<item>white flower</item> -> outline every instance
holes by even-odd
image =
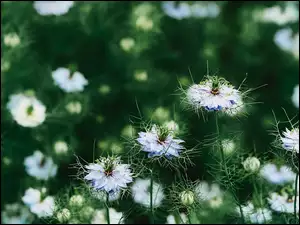
[[[247,172],[255,172],[259,170],[260,166],[260,162],[258,158],[254,157],[247,157],[249,158],[245,158],[247,159],[242,163],[244,168]]]
[[[65,107],[67,111],[71,114],[80,114],[82,110],[82,106],[80,102],[76,101],[71,101],[73,102],[69,102]]]
[[[150,207],[150,183],[151,183],[150,179],[142,179],[138,178],[134,183],[131,188],[133,197],[135,202],[140,204],[146,207]],[[153,197],[152,201],[153,207],[158,207],[162,204],[161,203],[165,196],[164,195],[163,190],[161,185],[155,182],[153,182],[152,197]]]
[[[175,2],[176,1],[164,1],[166,2],[162,2],[162,8],[166,15],[175,19],[180,20],[186,18],[193,16],[192,15],[191,7],[185,2],[180,2],[176,7]]]
[[[1,219],[3,224],[29,224],[32,222],[33,218],[32,214],[30,212],[27,208],[22,205],[18,203],[14,203],[12,204],[8,204],[4,205],[4,209],[1,213]]]
[[[73,207],[81,207],[83,204],[85,200],[82,195],[75,195],[71,196],[71,197],[69,201],[69,205]]]
[[[19,36],[15,33],[11,33],[4,35],[4,44],[7,46],[11,47],[15,47],[20,44],[20,40]]]
[[[242,206],[242,210],[244,215],[246,219],[252,223],[257,224],[262,224],[267,222],[271,220],[272,218],[272,214],[270,210],[266,208],[254,208],[254,205],[250,202],[249,201],[246,205]],[[239,208],[235,210],[240,214]]]
[[[148,157],[161,156],[163,155],[170,159],[173,157],[177,157],[181,154],[179,153],[185,148],[180,144],[184,142],[183,140],[179,139],[175,139],[172,134],[168,130],[158,126],[154,125],[150,131],[144,132],[139,132],[139,136],[136,140],[140,143],[142,147],[142,151],[148,152]]]
[[[39,14],[44,16],[51,15],[55,15],[57,16],[66,14],[73,5],[74,3],[74,1],[35,1],[33,4],[33,5],[35,9]]]
[[[68,146],[66,142],[64,141],[56,141],[54,144],[54,149],[56,154],[63,154],[67,153],[68,150]]]
[[[207,202],[210,206],[210,207],[215,208],[220,206],[223,202],[223,193],[221,190],[219,185],[214,183],[210,185],[205,181],[200,181],[195,188],[195,192],[197,197],[199,201]]]
[[[220,12],[220,8],[219,7],[216,3],[212,2],[200,3],[202,2],[198,2],[191,5],[191,8],[192,16],[200,18],[205,18],[209,17],[210,18],[214,18],[218,16]]]
[[[124,38],[120,40],[120,46],[124,51],[128,52],[134,47],[135,43],[134,39],[127,37],[129,38]]]
[[[281,195],[275,192],[271,193],[269,198],[268,199],[271,209],[277,212],[288,213],[294,213],[294,207],[295,197],[294,195],[290,197],[286,193],[282,193]],[[299,211],[299,196],[297,196],[296,199],[296,208],[297,214]]]
[[[263,11],[256,15],[257,16],[256,19],[261,20],[259,21],[270,23],[274,23],[278,25],[284,25],[288,23],[295,22],[299,20],[299,10],[296,8],[298,8],[294,3],[290,2],[288,2],[284,10],[281,9],[279,5],[274,6],[269,8],[264,9]]]
[[[187,92],[187,98],[188,102],[191,106],[197,110],[203,108],[209,111],[217,111],[233,109],[236,107],[237,103],[241,101],[241,93],[237,90],[226,81],[221,78],[214,77],[210,78],[204,81],[199,84],[195,84],[190,87]]]
[[[46,117],[46,107],[38,100],[33,96],[29,96],[22,94],[14,94],[10,96],[10,99],[7,105],[7,107],[15,121],[20,125],[26,127],[35,127],[43,123]]]
[[[58,212],[56,216],[59,222],[63,223],[69,220],[71,215],[70,211],[66,208],[63,208],[62,210]]]
[[[299,84],[295,86],[294,91],[292,97],[292,101],[295,107],[299,108]]]
[[[279,169],[275,164],[269,163],[263,166],[260,171],[260,175],[269,182],[275,184],[284,184],[293,182],[295,177],[295,174],[292,170],[292,169],[287,166],[281,166]]]
[[[72,74],[71,75],[71,71],[69,69],[60,67],[61,68],[59,68],[52,72],[52,77],[54,81],[55,85],[59,86],[61,89],[68,93],[75,92],[81,92],[83,91],[85,86],[88,85],[88,80],[86,80],[84,76],[79,72],[77,71]]]
[[[230,154],[235,150],[236,146],[235,142],[229,139],[226,139],[222,140],[222,146],[225,154],[228,155]]]
[[[98,191],[103,190],[110,194],[112,194],[115,192],[127,187],[127,184],[133,181],[131,172],[129,164],[121,164],[120,158],[114,158],[110,157],[106,158],[102,157],[96,163],[92,163],[85,167],[88,169],[88,174],[83,178],[91,182],[93,188]]]
[[[31,212],[37,215],[39,218],[44,217],[52,216],[54,211],[55,204],[54,199],[52,196],[48,196],[42,199],[42,194],[39,190],[31,188],[27,189],[24,196],[22,197],[22,201],[29,207]]]
[[[124,223],[123,214],[122,212],[118,212],[113,208],[109,208],[109,216],[110,224],[122,224]],[[102,209],[103,210],[96,210],[92,219],[91,224],[106,224],[108,223],[107,220],[106,210]]]
[[[47,180],[50,178],[55,176],[57,172],[57,165],[53,163],[53,162],[52,158],[43,156],[43,153],[37,150],[32,155],[25,158],[24,163],[26,171],[29,175],[34,177],[39,180]]]
[[[293,128],[292,130],[288,130],[287,127],[285,132],[283,132],[283,137],[281,137],[282,145],[282,147],[288,151],[297,151],[295,152],[299,153],[299,128]]]
[[[177,214],[176,217],[173,215],[169,215],[167,216],[167,220],[166,224],[184,224],[188,223],[188,219],[186,215],[184,213],[180,213],[180,217],[179,219]]]

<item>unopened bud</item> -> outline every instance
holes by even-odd
[[[70,198],[69,202],[70,206],[73,206],[78,207],[82,206],[82,205],[84,201],[84,200],[83,196],[79,195],[74,195]]]
[[[192,205],[194,202],[194,193],[191,191],[184,191],[182,192],[181,192],[180,196],[182,204],[186,206]]]
[[[244,167],[244,169],[248,172],[255,172],[259,170],[260,166],[260,162],[258,158],[254,157],[249,157],[242,163]]]
[[[71,215],[70,211],[66,208],[63,209],[57,213],[57,218],[59,222],[63,223],[69,220]]]

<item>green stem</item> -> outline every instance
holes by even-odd
[[[150,220],[151,224],[154,224],[154,220],[153,205],[153,174],[151,169],[150,184]]]
[[[189,224],[192,224],[190,216],[190,211],[188,209],[187,215]]]
[[[297,200],[298,192],[297,194],[298,190],[298,184],[297,186],[298,180],[298,176],[300,175],[296,174],[295,182],[295,186],[294,201],[294,210],[295,224],[297,220]]]
[[[110,224],[110,219],[109,206],[108,207],[109,201],[109,193],[107,193],[106,198],[106,209],[107,219],[107,223]]]

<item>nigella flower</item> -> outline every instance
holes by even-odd
[[[26,170],[26,171],[29,175],[34,177],[39,180],[47,180],[50,178],[55,176],[57,172],[57,166],[53,161],[51,157],[45,157],[42,152],[41,152],[37,150],[32,155],[25,158],[24,163]]]
[[[142,147],[142,151],[148,152],[148,157],[163,156],[163,155],[170,159],[173,157],[179,157],[180,153],[184,148],[184,147],[180,144],[184,142],[183,140],[174,138],[172,132],[170,132],[167,128],[154,125],[152,127],[150,131],[143,132],[139,132],[139,137],[136,139],[141,146]]]
[[[299,84],[295,86],[294,89],[292,97],[292,101],[295,107],[299,108]]]
[[[280,184],[280,185],[293,182],[295,178],[295,174],[290,167],[284,165],[280,167],[278,167],[274,164],[270,163],[267,163],[262,167],[260,171],[260,175],[269,182],[275,184]]]
[[[28,209],[24,206],[18,203],[14,203],[12,204],[8,204],[4,205],[4,209],[1,213],[1,217],[3,225],[4,224],[29,224],[32,222],[33,218],[33,216]]]
[[[37,189],[30,188],[26,190],[25,194],[22,198],[22,200],[26,206],[27,205],[30,209],[30,211],[38,216],[39,218],[44,217],[49,217],[53,215],[55,206],[55,202],[53,197],[49,196],[45,197],[45,189],[42,190],[42,192]]]
[[[214,76],[208,76],[207,79],[199,84],[195,84],[190,87],[187,92],[187,98],[188,102],[191,106],[197,110],[203,108],[209,111],[217,111],[235,109],[237,104],[241,101],[241,95],[240,91],[236,89],[231,85],[223,78],[221,78]]]
[[[270,210],[266,208],[255,208],[253,204],[250,202],[249,201],[246,205],[242,206],[242,210],[244,215],[246,219],[252,223],[257,224],[262,224],[272,220],[272,214]],[[239,209],[236,209],[237,212],[240,213]]]
[[[192,16],[192,12],[190,6],[185,2],[180,2],[176,7],[175,2],[176,1],[164,1],[166,2],[162,2],[162,8],[166,15],[167,15],[178,20],[179,20],[190,17]]]
[[[88,170],[88,174],[83,178],[91,182],[93,188],[98,191],[104,191],[110,194],[114,194],[122,189],[127,187],[127,184],[133,181],[131,172],[129,164],[121,164],[120,158],[108,157],[109,158],[101,157],[97,161],[96,159],[96,163],[92,163],[86,166]]]
[[[79,72],[77,71],[73,73],[68,69],[66,68],[59,68],[52,72],[52,77],[54,80],[55,85],[59,86],[61,89],[68,93],[75,92],[81,92],[83,91],[85,86],[88,84],[88,80],[86,80],[84,76]]]
[[[284,192],[283,192],[280,194],[279,194],[275,192],[271,193],[269,198],[268,199],[271,209],[277,212],[286,213],[294,213],[294,204],[296,200],[296,212],[298,213],[299,211],[299,195],[296,196],[296,199],[294,195],[290,195]]]
[[[33,5],[36,11],[41,15],[45,16],[50,15],[54,15],[58,16],[61,15],[66,14],[73,5],[74,3],[74,1],[34,1]]]
[[[283,137],[281,137],[282,145],[283,148],[288,151],[297,151],[295,152],[299,153],[299,128],[293,128],[292,130],[288,130],[287,127],[285,132],[283,132]]]
[[[33,96],[31,96],[23,94],[14,94],[10,96],[10,99],[7,105],[7,107],[11,114],[14,120],[20,125],[24,127],[35,127],[40,125],[45,121],[46,115],[46,108],[43,104],[42,102],[41,102]]]

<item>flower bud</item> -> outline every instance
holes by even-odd
[[[59,155],[60,154],[65,154],[68,150],[68,146],[66,142],[62,141],[56,141],[54,145],[54,147],[55,153]]]
[[[4,43],[5,45],[10,47],[14,47],[20,44],[20,40],[19,36],[15,33],[11,33],[4,35]]]
[[[122,40],[121,38],[120,45],[123,50],[128,52],[129,51],[134,47],[135,43],[134,39],[130,38],[123,38]]]
[[[83,196],[79,195],[74,195],[70,198],[69,202],[70,206],[73,206],[78,207],[82,206],[82,205],[84,201],[84,200]]]
[[[182,204],[186,206],[192,205],[194,202],[194,193],[191,191],[184,191],[180,193],[180,196]]]
[[[254,157],[249,157],[242,163],[244,167],[244,169],[248,172],[255,172],[259,170],[260,166],[260,162],[258,158]]]
[[[69,220],[71,215],[70,211],[66,208],[63,209],[57,213],[57,220],[62,223],[63,223]]]

